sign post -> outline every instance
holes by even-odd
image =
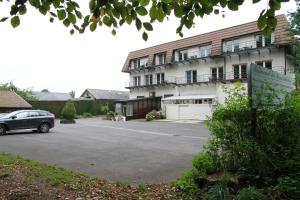
[[[292,77],[277,72],[257,65],[252,63],[248,68],[248,94],[250,101],[249,101],[251,109],[251,132],[256,139],[256,114],[258,106],[264,101],[264,105],[272,107],[281,105],[285,98],[287,93],[290,93],[294,88]],[[276,91],[277,98],[268,98],[270,95],[270,91],[266,90],[267,85],[271,89]]]

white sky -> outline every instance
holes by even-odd
[[[113,36],[110,29],[103,27],[98,28],[94,33],[90,33],[88,29],[84,34],[69,35],[69,30],[65,28],[63,24],[57,21],[52,24],[49,21],[49,17],[43,17],[37,10],[30,9],[25,16],[21,16],[21,25],[15,29],[11,28],[9,21],[5,23],[0,23],[0,83],[11,81],[17,86],[21,88],[32,88],[38,91],[44,89],[48,89],[54,92],[68,92],[72,90],[76,90],[76,96],[78,96],[87,88],[109,89],[124,90],[125,82],[128,81],[128,74],[120,72],[129,52],[132,51],[167,42],[179,39],[181,38],[176,34],[176,29],[178,25],[178,20],[174,18],[161,24],[157,23],[154,26],[154,31],[150,32],[148,41],[146,42],[141,38],[142,32],[137,31],[134,25],[130,26],[124,26],[117,31],[117,35]],[[263,0],[259,3],[253,5],[251,0],[247,0],[245,4],[236,12],[226,11],[225,18],[213,15],[211,16],[197,19],[195,27],[189,30],[184,29],[184,37],[196,35],[207,32],[256,20],[261,10],[266,8],[267,4],[267,0]],[[295,1],[292,0],[288,3],[282,3],[282,9],[275,14],[280,14],[295,10],[296,6]],[[0,18],[4,16],[9,11],[5,3],[1,3],[0,12]]]

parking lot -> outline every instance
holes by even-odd
[[[200,151],[201,147],[207,140],[209,133],[205,125],[200,123],[196,124],[177,123],[167,122],[143,122],[139,121],[119,122],[106,121],[96,118],[77,120],[77,124],[63,125],[56,123],[56,127],[47,134],[43,134],[28,132],[16,132],[0,137],[0,151],[15,153],[24,157],[80,171],[94,176],[101,177],[114,181],[120,181],[135,184],[142,182],[154,183],[167,182],[179,177],[183,171],[190,168],[191,164],[191,159]]]

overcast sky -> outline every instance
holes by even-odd
[[[21,26],[15,29],[11,28],[10,22],[0,23],[0,83],[12,81],[20,88],[32,88],[37,91],[44,89],[48,89],[54,92],[68,92],[72,90],[76,90],[76,96],[80,95],[85,88],[91,88],[125,90],[125,82],[128,81],[128,74],[120,72],[129,52],[132,51],[167,42],[180,39],[175,30],[178,25],[178,19],[172,18],[162,24],[156,23],[153,30],[150,34],[147,43],[141,38],[142,32],[137,31],[134,26],[124,26],[118,31],[116,36],[111,35],[111,30],[104,27],[98,28],[96,32],[92,33],[88,31],[83,35],[76,34],[71,36],[68,30],[60,22],[49,23],[49,17],[43,17],[37,10],[30,9],[28,13],[21,18]],[[197,19],[195,28],[188,30],[184,29],[184,37],[196,35],[256,20],[261,10],[267,8],[267,0],[263,0],[259,3],[252,5],[252,1],[248,0],[237,12],[225,11],[226,18],[214,15],[207,17]],[[283,3],[282,9],[275,14],[280,14],[295,10],[296,5],[293,0],[288,3]],[[6,3],[1,3],[0,12],[0,17],[4,16],[8,11]]]

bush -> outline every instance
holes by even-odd
[[[209,174],[214,172],[215,170],[214,164],[211,156],[206,152],[202,152],[194,157],[192,161],[193,166],[197,171],[205,174]]]
[[[115,117],[115,113],[112,111],[108,111],[106,116],[107,120],[111,120],[115,121],[116,120]]]
[[[109,106],[107,105],[102,105],[100,108],[101,113],[106,115],[109,111]]]
[[[232,89],[226,89],[229,95],[224,105],[218,105],[211,117],[206,123],[212,135],[211,139],[204,149],[204,152],[196,156],[193,160],[193,169],[197,171],[190,174],[189,180],[193,180],[193,183],[198,180],[208,180],[210,175],[203,178],[203,174],[216,173],[211,176],[217,176],[226,172],[230,173],[236,180],[231,180],[225,185],[226,181],[221,181],[224,177],[215,182],[210,181],[202,191],[206,192],[205,198],[210,199],[225,199],[232,198],[233,194],[238,194],[238,199],[246,199],[251,196],[263,199],[265,197],[255,188],[260,188],[267,195],[265,199],[294,199],[299,196],[300,180],[293,177],[300,177],[300,93],[294,93],[287,97],[285,102],[279,107],[269,107],[263,104],[259,105],[256,111],[256,131],[254,135],[251,125],[252,114],[248,97],[244,95],[246,89],[237,86]],[[274,192],[266,192],[271,189]],[[203,187],[198,184],[199,189]],[[272,94],[277,94],[274,90]]]
[[[165,118],[162,112],[160,111],[158,111],[154,110],[146,114],[146,121],[151,121],[157,119],[163,119]]]
[[[65,104],[65,105],[62,111],[62,115],[63,119],[72,120],[76,119],[75,118],[76,112],[76,110],[73,102],[69,101]]]
[[[254,187],[246,187],[248,188],[244,188],[240,190],[239,191],[237,197],[238,200],[262,200],[266,199],[265,195],[263,194]]]
[[[89,118],[93,116],[91,113],[83,113],[82,116],[84,118]]]
[[[195,182],[195,177],[199,176],[196,174],[198,173],[195,169],[191,169],[191,170],[184,172],[181,177],[172,183],[174,186],[182,192],[191,197],[195,197],[198,195],[199,191],[197,184]]]

